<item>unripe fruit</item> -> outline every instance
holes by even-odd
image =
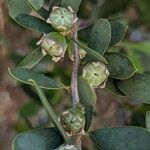
[[[76,16],[75,16],[73,11],[69,9],[58,7],[54,7],[51,13],[50,14],[49,19],[48,17],[47,23],[50,23],[56,30],[61,31],[66,31],[70,29],[77,20]]]
[[[54,150],[78,150],[78,148],[74,145],[64,145],[66,144],[60,146],[56,149]]]
[[[51,33],[46,35],[45,34],[37,44],[38,45],[40,45],[42,50],[42,54],[44,55],[48,54],[52,56],[52,60],[56,62],[60,60],[63,56],[64,58],[64,56],[66,49],[66,41],[64,37],[58,33],[54,32]]]
[[[72,134],[74,133],[78,133],[81,132],[84,127],[85,123],[85,119],[84,112],[83,108],[77,107],[72,107],[70,108],[66,111],[62,113],[61,118],[61,123],[65,130]]]
[[[104,88],[106,84],[107,78],[108,80],[109,72],[106,66],[106,65],[100,62],[91,62],[93,63],[88,63],[84,68],[82,74],[83,78],[85,78],[91,86],[95,87],[99,87]]]

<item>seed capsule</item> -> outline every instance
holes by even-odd
[[[64,144],[60,146],[56,149],[54,150],[78,150],[78,148],[74,145],[66,145]]]
[[[78,133],[84,128],[85,122],[84,112],[83,108],[77,107],[74,108],[73,106],[72,108],[70,108],[66,111],[62,113],[61,118],[61,123],[66,131],[67,131],[72,134],[74,133]]]
[[[104,88],[106,84],[107,78],[108,80],[109,72],[106,66],[106,65],[100,62],[91,62],[93,63],[88,63],[84,68],[82,74],[82,75],[88,82],[91,86],[95,87],[99,87]]]
[[[38,41],[37,45],[40,45],[42,49],[42,54],[44,55],[48,54],[52,56],[52,60],[56,62],[60,60],[63,56],[64,58],[64,56],[66,49],[67,46],[65,38],[61,35],[58,33],[54,32],[43,36],[39,42]]]
[[[76,16],[75,16],[73,11],[70,9],[63,8],[59,7],[54,7],[51,13],[50,14],[49,19],[48,17],[47,23],[50,23],[56,30],[61,31],[66,31],[70,29],[77,20]]]

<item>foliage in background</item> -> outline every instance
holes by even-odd
[[[150,71],[140,65],[145,63],[140,61],[143,60],[136,57],[140,52],[140,58],[142,53],[145,57],[145,54],[149,54],[148,49],[150,47],[148,42],[140,43],[120,42],[126,33],[128,27],[124,24],[114,19],[99,19],[99,17],[114,13],[123,7],[123,3],[128,4],[128,0],[121,3],[116,3],[117,5],[115,9],[109,8],[111,1],[108,0],[102,7],[102,9],[98,9],[101,5],[93,6],[95,9],[91,9],[91,13],[90,20],[92,17],[92,24],[86,28],[79,31],[79,39],[72,39],[80,48],[87,52],[86,56],[82,61],[85,63],[100,61],[106,65],[110,73],[108,80],[104,89],[116,95],[123,96],[130,96],[134,102],[150,104],[150,96],[149,92],[150,86],[150,75],[145,73]],[[93,112],[93,107],[96,102],[96,95],[93,87],[89,84],[87,80],[80,77],[78,83],[80,101],[85,109],[85,116],[86,120],[85,127],[87,134],[100,148],[117,150],[126,149],[126,145],[128,145],[128,149],[143,149],[148,150],[150,147],[149,143],[150,135],[148,131],[149,127],[149,114],[146,115],[146,121],[147,129],[136,127],[126,127],[106,128],[88,132],[91,123]],[[10,0],[9,5],[11,17],[20,25],[35,31],[46,34],[50,32],[57,32],[51,25],[46,22],[50,12],[43,7],[44,1],[34,1],[30,0],[24,1],[19,1],[22,7],[18,7],[18,0]],[[30,85],[34,85],[28,80],[33,79],[40,88],[50,90],[63,89],[67,91],[70,83],[65,84],[63,78],[61,81],[64,83],[54,79],[56,74],[52,73],[54,78],[47,77],[46,75],[40,74],[38,69],[34,69],[38,64],[36,63],[42,62],[47,57],[43,56],[40,47],[33,51],[22,61],[18,67],[9,69],[10,74],[17,80]],[[14,150],[21,149],[21,150],[28,149],[23,145],[28,143],[29,149],[33,149],[37,146],[36,150],[45,149],[54,149],[63,143],[63,139],[56,129],[51,128],[45,129],[43,129],[30,131],[19,135],[14,139],[13,146]],[[81,0],[76,3],[69,1],[63,1],[58,4],[64,7],[72,6],[75,12],[77,12]],[[43,19],[30,15],[31,9],[32,7]],[[127,55],[119,50],[121,46],[127,50]],[[82,12],[83,3],[81,5],[79,12]],[[70,37],[66,36],[67,41],[69,44]],[[35,104],[32,114],[37,109]],[[141,8],[143,14],[145,9]],[[113,49],[117,49],[117,52],[113,51]],[[54,141],[50,141],[52,136]],[[61,95],[60,97],[57,99],[61,99]],[[36,136],[37,134],[42,136]],[[42,72],[48,71],[46,70]]]

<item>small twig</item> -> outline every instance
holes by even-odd
[[[71,79],[71,93],[73,106],[75,106],[79,103],[79,99],[78,86],[78,69],[80,62],[80,58],[79,51],[78,47],[76,43],[74,43],[74,54],[73,69]],[[77,30],[75,29],[76,32],[75,33],[74,38],[77,39]]]
[[[69,141],[68,137],[67,137],[65,132],[62,126],[58,120],[57,121],[57,117],[53,109],[49,103],[47,99],[42,90],[41,90],[33,79],[30,79],[29,82],[31,82],[34,86],[40,98],[43,105],[47,112],[47,113],[53,122],[54,124],[58,129],[62,135],[66,143],[69,143]]]

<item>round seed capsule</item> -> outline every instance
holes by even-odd
[[[63,125],[64,129],[70,133],[78,133],[84,128],[85,122],[84,112],[83,108],[77,107],[73,107],[71,108],[70,108],[66,111],[62,113],[61,118],[61,124]]]
[[[69,10],[69,9],[58,7],[59,8],[54,8],[52,12],[51,12],[49,17],[47,21],[48,23],[52,23],[51,24],[56,30],[61,31],[66,31],[71,28],[76,21],[77,19],[72,11]]]
[[[57,38],[53,39],[55,38],[53,37],[58,37],[59,39],[62,38],[62,35],[60,35],[57,33],[53,33],[55,32],[48,34],[43,36],[39,42],[37,44],[41,46],[42,52],[43,56],[44,55],[48,54],[52,56],[52,60],[56,62],[59,61],[63,56],[64,58],[64,56],[66,49],[64,45],[65,45],[65,41],[63,36],[63,38],[62,43],[59,43],[59,40],[55,39]]]
[[[88,82],[91,86],[95,87],[99,87],[104,88],[109,75],[109,72],[105,64],[104,64],[100,62],[91,62],[93,63],[88,63],[84,68],[82,74],[82,75]]]

